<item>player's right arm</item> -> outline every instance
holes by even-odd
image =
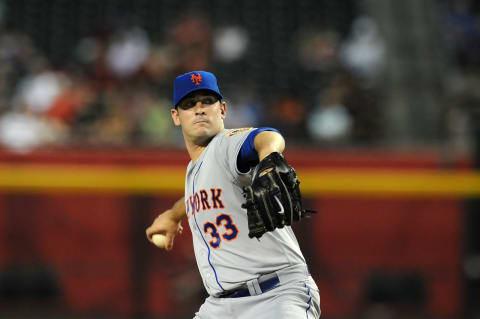
[[[172,249],[175,236],[182,233],[183,229],[181,222],[186,215],[186,209],[185,204],[184,197],[182,197],[169,209],[157,216],[151,226],[146,229],[146,235],[148,240],[153,243],[152,238],[153,234],[162,234],[166,236],[166,244],[165,248],[167,251]]]

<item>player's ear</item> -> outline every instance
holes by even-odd
[[[226,115],[227,105],[225,101],[221,101],[220,106],[220,110],[222,119],[225,119]]]
[[[171,109],[171,114],[173,122],[174,122],[175,126],[179,126],[181,125],[179,117],[179,114],[177,109]]]

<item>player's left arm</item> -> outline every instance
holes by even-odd
[[[250,238],[254,237],[259,238],[265,233],[286,226],[290,226],[294,221],[298,221],[310,215],[313,211],[304,209],[303,207],[298,178],[295,171],[287,162],[282,153],[285,147],[285,140],[277,130],[267,130],[258,133],[251,144],[245,143],[242,147],[240,155],[250,159],[248,163],[251,167],[255,167],[252,173],[252,179],[250,185],[243,187],[243,194],[246,202],[241,206],[247,210],[249,233]],[[258,162],[251,160],[256,157],[258,157]]]
[[[255,149],[258,153],[259,161],[262,161],[265,157],[274,152],[282,153],[285,148],[285,141],[281,134],[277,132],[273,131],[263,131],[256,135],[254,141],[254,145]]]
[[[268,127],[261,127],[249,132],[248,136],[243,142],[237,156],[236,165],[238,172],[243,173],[247,173],[251,168],[256,166],[260,161],[273,152],[277,152],[282,153],[285,147],[285,141],[279,131],[274,128]]]

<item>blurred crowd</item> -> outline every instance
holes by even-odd
[[[353,23],[351,33],[343,38],[334,29],[314,28],[299,30],[296,40],[296,64],[304,82],[295,84],[296,88],[285,90],[273,87],[268,91],[261,89],[253,79],[228,80],[238,78],[226,73],[229,67],[245,63],[248,51],[252,50],[251,37],[247,30],[238,25],[216,26],[200,12],[189,12],[178,20],[153,41],[152,36],[137,24],[106,25],[78,41],[69,58],[63,61],[53,61],[39,50],[30,35],[11,28],[3,28],[0,32],[0,144],[22,152],[41,146],[173,146],[182,145],[181,131],[174,127],[170,117],[172,81],[176,75],[193,70],[210,70],[218,75],[220,87],[229,105],[226,127],[259,126],[276,126],[288,137],[302,144],[319,140],[342,142],[353,135],[368,140],[378,132],[377,124],[367,119],[357,120],[367,113],[357,109],[362,105],[369,105],[374,113],[376,106],[373,81],[382,68],[385,48],[375,23],[370,17],[360,17]]]
[[[344,33],[327,26],[309,24],[296,31],[287,51],[271,58],[277,59],[279,70],[257,70],[273,73],[271,77],[254,76],[242,68],[250,63],[251,50],[255,50],[254,35],[241,25],[216,25],[201,12],[192,10],[182,15],[157,35],[150,34],[137,23],[105,24],[92,33],[78,40],[67,58],[61,61],[53,60],[43,53],[28,34],[11,27],[0,28],[0,145],[19,151],[27,151],[37,147],[54,146],[133,146],[137,147],[178,146],[183,144],[180,130],[174,127],[170,117],[172,81],[177,74],[199,69],[210,70],[218,75],[220,87],[229,105],[226,127],[259,126],[274,126],[281,130],[286,137],[299,145],[344,146],[371,146],[381,141],[385,123],[382,119],[382,81],[388,56],[381,30],[375,20],[367,16],[356,16]],[[446,76],[450,108],[446,123],[448,134],[463,141],[471,107],[478,99],[480,49],[478,15],[470,0],[454,0],[443,6],[442,16],[446,51],[452,61],[459,64]],[[255,81],[262,77],[275,80],[268,89]]]
[[[480,2],[473,0],[451,0],[442,4],[442,32],[446,53],[450,66],[444,78],[444,85],[446,97],[446,127],[451,143],[455,148],[464,149],[475,147],[480,147],[480,138],[480,93],[478,89],[480,85]]]

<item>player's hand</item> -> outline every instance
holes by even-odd
[[[152,236],[155,234],[162,234],[166,236],[165,250],[169,251],[173,248],[173,244],[175,236],[183,232],[183,228],[180,221],[175,220],[172,216],[172,210],[168,210],[163,213],[157,216],[151,226],[146,229],[146,235],[148,240],[153,244]]]
[[[303,209],[303,205],[299,185],[300,184],[295,171],[286,161],[282,154],[277,152],[273,152],[261,160],[254,171],[251,185],[243,188],[243,194],[246,200],[242,207],[247,209],[247,214],[250,238],[256,237],[258,239],[265,233],[286,226],[290,226],[294,221],[298,221],[309,216],[316,211]]]

